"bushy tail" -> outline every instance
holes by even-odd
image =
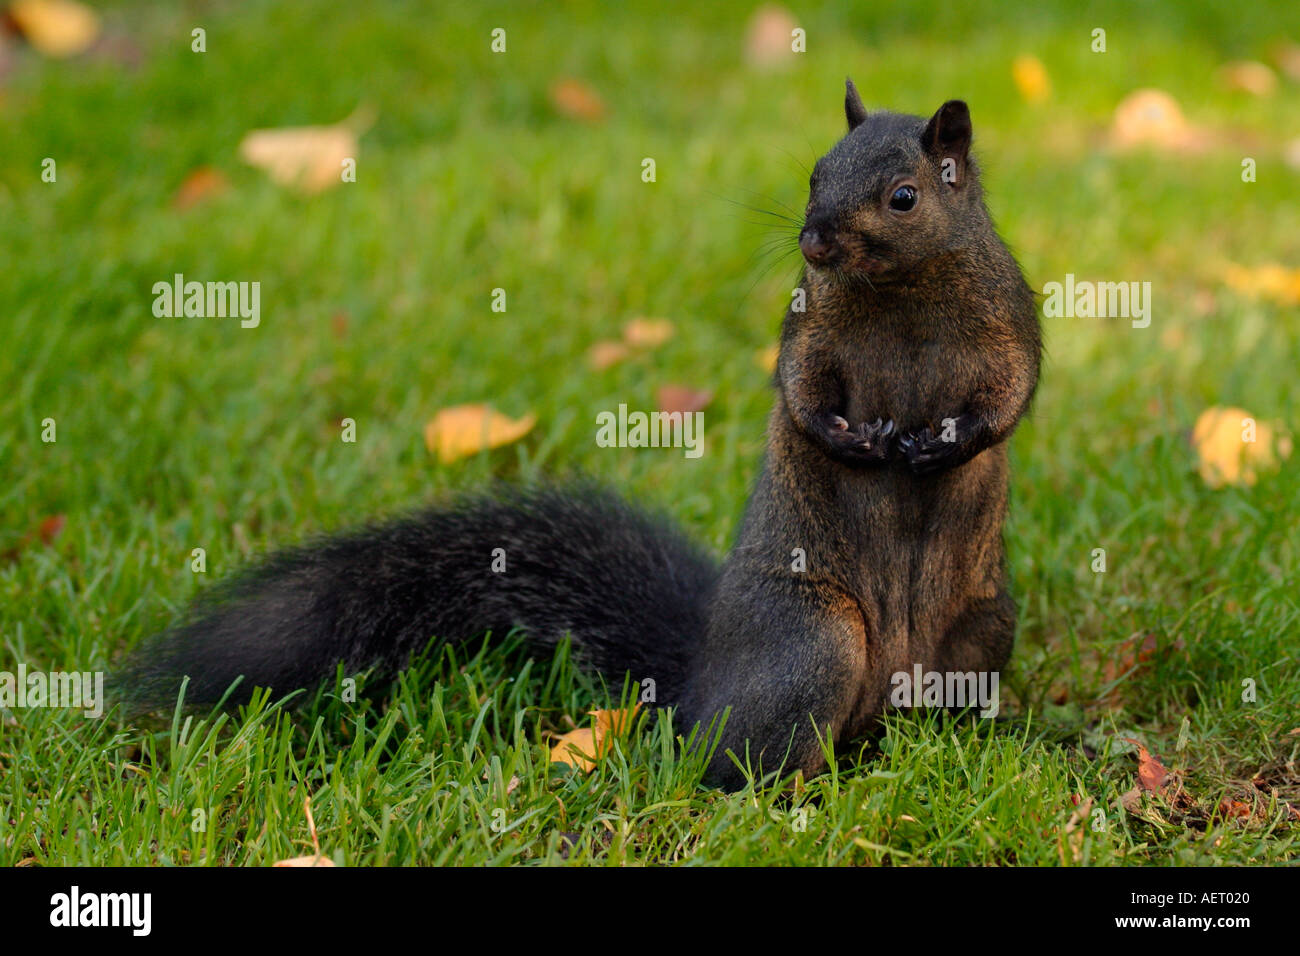
[[[628,671],[637,679],[654,678],[660,702],[675,701],[692,648],[704,633],[707,602],[718,574],[715,562],[664,520],[635,511],[610,493],[588,487],[511,491],[504,496],[472,498],[282,551],[217,586],[180,625],[141,646],[118,677],[119,694],[137,706],[171,705],[184,676],[191,678],[185,699],[206,704],[218,701],[237,678],[244,677],[232,700],[245,700],[255,685],[280,693],[320,684],[343,661],[349,670],[373,666],[392,673],[435,638],[456,642],[523,629],[530,645],[545,653],[570,633],[576,658],[618,687]]]

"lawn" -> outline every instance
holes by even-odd
[[[87,719],[67,708],[0,709],[0,864],[266,864],[312,852],[307,797],[322,853],[342,864],[1262,864],[1300,858],[1299,458],[1245,485],[1209,486],[1188,436],[1205,408],[1228,405],[1285,428],[1297,422],[1300,294],[1230,280],[1234,267],[1300,266],[1300,82],[1281,71],[1271,95],[1234,88],[1220,68],[1231,60],[1273,61],[1280,41],[1300,42],[1300,9],[1289,3],[1045,3],[1015,12],[999,4],[799,7],[808,50],[765,70],[746,59],[749,5],[625,4],[110,4],[101,7],[107,44],[78,59],[45,58],[12,39],[0,61],[0,418],[0,670],[107,670],[214,582],[268,549],[488,483],[584,473],[668,512],[720,555],[729,546],[761,456],[772,395],[764,363],[800,268],[793,241],[764,213],[804,208],[808,167],[843,132],[843,79],[852,74],[868,105],[928,114],[952,96],[969,101],[990,209],[1036,291],[1067,276],[1152,283],[1152,320],[1045,317],[1047,357],[1035,405],[1013,438],[1008,552],[1021,623],[997,721],[896,714],[882,736],[841,748],[823,776],[729,795],[701,787],[699,762],[681,757],[678,728],[644,715],[590,775],[547,761],[547,743],[619,698],[558,659],[530,661],[511,649],[435,650],[392,686],[375,678],[355,701],[328,685],[291,709],[263,699],[238,712]],[[354,181],[304,196],[239,160],[249,130],[340,122],[365,117]],[[703,455],[597,446],[595,415],[620,405],[650,409],[665,384],[710,391]],[[518,443],[446,464],[425,447],[424,427],[440,409],[478,401],[538,424]],[[174,277],[261,283],[260,322],[155,316],[152,286]],[[1144,86],[1171,94],[1200,135],[1174,146],[1117,149],[1110,138],[1116,105]],[[671,321],[670,340],[597,370],[588,353],[640,316]],[[203,166],[225,184],[182,209],[176,193]],[[1170,772],[1162,787],[1143,792],[1136,740]],[[1043,65],[1051,90],[1013,74],[1019,56]],[[553,84],[568,78],[579,102],[557,108]],[[1106,53],[1091,50],[1093,29],[1106,29]],[[496,27],[506,29],[506,53],[489,48]]]

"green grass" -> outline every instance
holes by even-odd
[[[773,340],[797,270],[793,257],[767,268],[759,248],[773,234],[734,202],[802,208],[808,164],[842,132],[842,77],[852,73],[869,104],[921,113],[956,95],[970,101],[990,205],[1035,288],[1065,276],[1152,281],[1156,306],[1149,330],[1116,320],[1046,319],[1047,360],[1036,405],[1015,437],[1008,549],[1022,624],[998,722],[894,715],[883,738],[839,748],[831,771],[788,792],[771,787],[729,796],[699,787],[700,766],[679,756],[674,728],[645,718],[590,776],[549,767],[544,745],[609,696],[567,665],[499,651],[437,655],[349,704],[328,688],[303,707],[130,723],[41,708],[0,711],[0,864],[264,864],[310,851],[303,800],[309,796],[323,851],[340,863],[1238,864],[1295,861],[1300,792],[1300,678],[1297,672],[1300,476],[1293,462],[1248,489],[1208,489],[1185,436],[1203,407],[1227,403],[1293,425],[1300,333],[1297,309],[1237,297],[1220,281],[1223,262],[1300,264],[1300,210],[1282,144],[1300,130],[1300,86],[1289,80],[1268,100],[1224,89],[1214,71],[1226,59],[1265,58],[1277,38],[1300,39],[1295,5],[1053,3],[1012,15],[999,3],[935,14],[933,4],[800,10],[811,50],[786,73],[755,73],[740,56],[747,11],[660,4],[434,11],[420,4],[110,6],[106,26],[141,50],[136,70],[104,57],[55,63],[22,51],[0,83],[0,376],[1,668],[105,670],[208,585],[265,549],[488,481],[584,471],[669,511],[719,553],[727,549],[758,463],[771,391],[754,353]],[[250,128],[336,122],[364,103],[378,118],[361,143],[357,182],[309,199],[286,193],[237,160],[236,145]],[[713,390],[703,458],[595,446],[595,413],[624,403],[646,409],[669,381]],[[1114,153],[1104,143],[1114,104],[1142,85],[1169,90],[1194,122],[1220,131],[1204,153]],[[421,428],[437,409],[474,400],[540,421],[523,443],[446,467],[424,450]],[[153,317],[150,287],[173,275],[262,282],[262,323]],[[639,314],[671,318],[678,334],[660,350],[596,373],[585,351]],[[607,100],[609,119],[589,126],[555,115],[545,90],[558,75],[580,76]],[[1138,768],[1128,736],[1142,740],[1178,777],[1167,794],[1121,810]],[[1054,81],[1051,101],[1032,107],[1017,98],[1009,66],[1017,53],[1037,54]],[[224,171],[231,189],[186,212],[170,200],[189,170],[207,163]],[[47,545],[31,533],[49,515],[67,515],[64,532]],[[1104,827],[1069,822],[1085,800],[1104,812]],[[1132,636],[1155,637],[1155,652],[1133,666]],[[1088,51],[1092,27],[1108,28],[1108,54]],[[490,54],[488,32],[506,27],[509,53]],[[1258,183],[1239,181],[1242,155],[1259,160]],[[193,27],[208,29],[208,53],[189,52]],[[188,569],[194,547],[207,549],[207,575]],[[357,420],[358,442],[339,441],[342,417]],[[58,161],[57,184],[38,177],[45,156]],[[495,287],[508,290],[508,313],[490,311]],[[57,419],[58,443],[40,441],[44,418]],[[645,156],[657,159],[658,182],[640,181]],[[1107,549],[1107,573],[1089,569],[1096,547]]]

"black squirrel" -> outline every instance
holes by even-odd
[[[577,659],[619,688],[626,676],[655,679],[658,704],[676,706],[676,726],[706,725],[730,711],[706,779],[734,790],[745,778],[727,751],[756,769],[816,772],[825,764],[818,735],[845,741],[868,730],[887,705],[892,675],[920,664],[927,671],[998,671],[1009,659],[1017,614],[1006,587],[1002,531],[1007,495],[1006,441],[1031,400],[1039,373],[1040,337],[1035,298],[988,216],[970,149],[972,130],[966,103],[949,100],[930,118],[866,110],[850,79],[845,101],[849,132],[815,166],[801,239],[804,310],[787,312],[783,326],[765,460],[732,551],[721,567],[661,517],[640,512],[608,492],[586,486],[524,489],[473,497],[280,552],[220,585],[180,624],[134,653],[118,681],[124,695],[155,706],[173,700],[182,675],[190,676],[187,701],[216,702],[234,681],[284,691],[317,684],[338,666],[397,669],[433,637],[457,642],[519,629],[541,654],[570,634]],[[505,572],[489,568],[496,547],[506,552]]]

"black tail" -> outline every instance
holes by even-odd
[[[659,703],[676,702],[692,647],[704,633],[707,602],[718,574],[715,562],[664,520],[637,512],[608,492],[583,487],[560,490],[513,491],[502,497],[478,497],[280,552],[217,586],[185,622],[142,646],[117,679],[121,695],[141,706],[173,703],[182,677],[191,678],[185,699],[203,704],[218,701],[237,678],[244,677],[233,699],[246,699],[254,685],[279,693],[317,685],[343,661],[350,671],[376,665],[391,673],[435,638],[456,642],[523,629],[531,646],[548,653],[565,634],[571,634],[575,657],[619,687],[629,670],[635,679],[654,678]]]

